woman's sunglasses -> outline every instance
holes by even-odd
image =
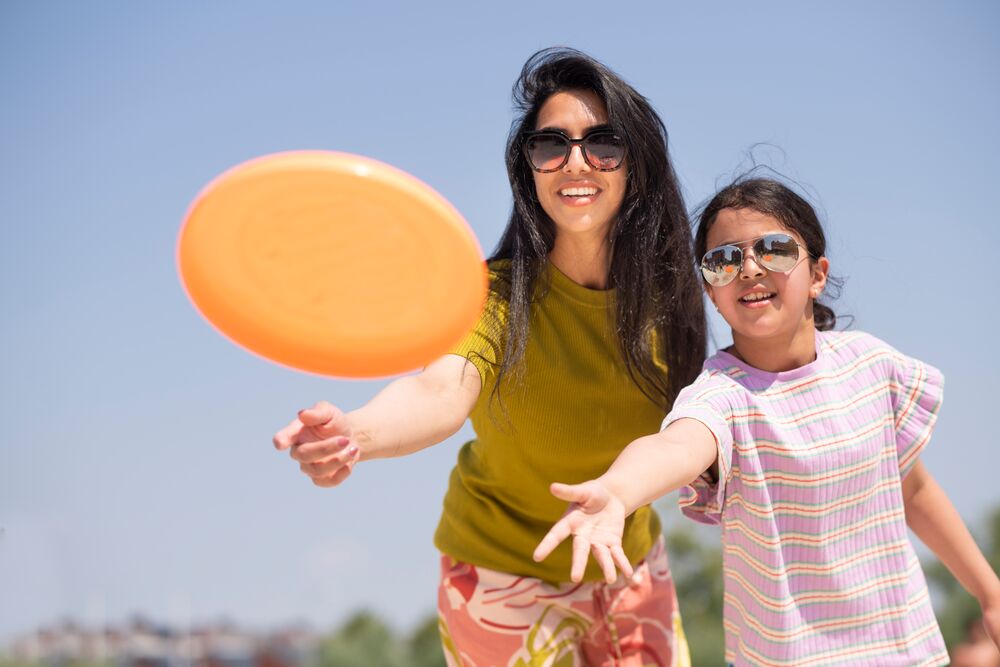
[[[524,145],[524,153],[530,165],[536,172],[545,173],[555,172],[563,168],[568,162],[573,146],[580,145],[585,162],[591,167],[599,171],[614,171],[621,167],[625,156],[625,144],[621,138],[609,129],[602,128],[592,130],[576,141],[558,130],[544,130],[526,133]]]
[[[740,274],[745,260],[743,248],[748,246],[752,249],[755,262],[769,271],[780,273],[791,271],[798,263],[800,246],[790,235],[781,233],[772,233],[743,242],[739,245],[729,244],[710,249],[702,258],[700,268],[707,283],[714,287],[721,287],[730,284]]]

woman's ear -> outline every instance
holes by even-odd
[[[829,273],[829,260],[824,256],[822,256],[811,263],[811,279],[810,295],[814,300],[819,298],[825,287]]]

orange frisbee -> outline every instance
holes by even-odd
[[[297,369],[337,377],[371,378],[392,375],[420,368],[458,343],[476,323],[486,298],[487,272],[479,245],[463,217],[442,196],[414,177],[381,162],[351,154],[321,151],[302,151],[267,155],[236,166],[215,179],[195,199],[180,230],[177,255],[179,272],[188,296],[203,316],[231,341],[272,361]]]

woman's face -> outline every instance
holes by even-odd
[[[537,197],[543,209],[556,226],[556,235],[573,234],[598,236],[602,240],[607,237],[623,201],[627,179],[627,163],[613,171],[600,171],[591,167],[583,157],[581,145],[574,145],[567,163],[559,170],[549,173],[533,172]],[[535,130],[559,130],[572,139],[580,139],[592,129],[609,125],[605,104],[595,92],[584,90],[556,92],[546,100],[539,111]]]

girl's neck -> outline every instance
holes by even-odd
[[[574,282],[589,289],[604,290],[608,288],[608,277],[610,266],[610,248],[605,236],[599,239],[575,237],[563,234],[557,236],[549,258],[556,268]]]
[[[759,370],[774,373],[788,371],[807,365],[816,359],[815,327],[812,319],[809,320],[790,334],[781,334],[765,339],[748,338],[733,330],[734,342],[730,352],[750,366]]]

